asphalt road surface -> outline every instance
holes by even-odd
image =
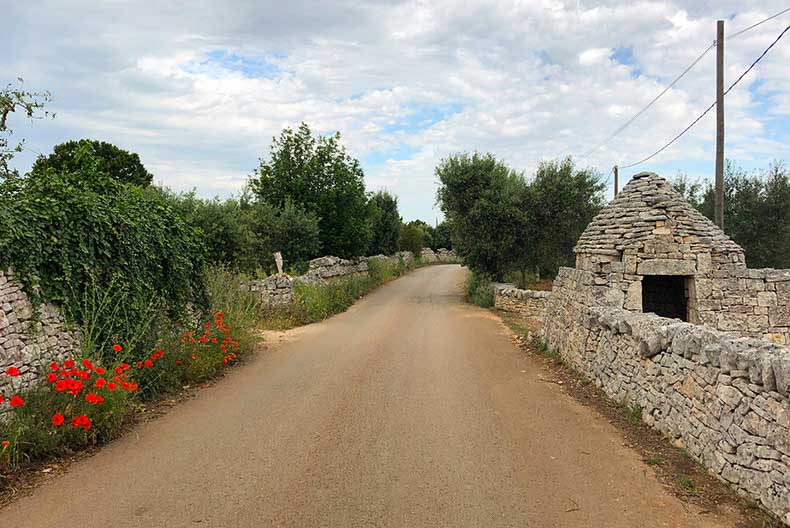
[[[463,303],[461,293],[466,271],[456,265],[426,267],[378,289],[342,315],[275,337],[252,361],[158,419],[142,425],[0,511],[0,528],[115,527],[654,527],[734,526],[733,520],[705,512],[672,496],[608,422],[545,380],[542,367],[516,348],[493,313]]]

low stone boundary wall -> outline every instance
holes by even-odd
[[[547,306],[542,336],[550,349],[555,350],[578,371],[587,376],[615,400],[642,407],[642,420],[660,431],[676,444],[685,447],[691,456],[704,463],[708,470],[743,494],[751,497],[790,525],[790,349],[763,340],[732,335],[705,327],[604,305],[609,301],[614,305],[621,294],[612,294],[593,284],[592,275],[580,270],[562,268]]]
[[[59,310],[53,304],[40,304],[37,313],[20,283],[14,280],[12,272],[0,272],[0,393],[6,397],[6,401],[0,405],[0,418],[11,409],[7,401],[11,395],[24,391],[35,386],[40,372],[46,372],[50,363],[74,356],[79,354],[79,335],[78,331],[67,328]],[[11,365],[19,368],[20,376],[11,377],[4,374]]]
[[[496,285],[494,288],[494,305],[496,309],[505,312],[516,314],[526,319],[536,319],[542,321],[547,302],[551,295],[551,292],[519,289],[509,285]]]
[[[316,284],[326,283],[336,280],[357,276],[367,276],[369,272],[369,262],[374,260],[391,262],[396,263],[402,261],[407,264],[415,261],[412,252],[404,251],[391,256],[381,255],[351,259],[343,259],[332,256],[326,256],[308,261],[308,271],[303,275],[291,277],[286,274],[273,275],[265,279],[247,281],[241,285],[242,289],[257,293],[265,306],[275,308],[290,304],[294,298],[294,282],[302,282]]]
[[[425,263],[460,263],[461,259],[457,256],[453,250],[449,250],[445,248],[441,248],[434,252],[430,247],[424,247],[421,252],[421,260]]]

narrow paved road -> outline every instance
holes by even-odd
[[[569,527],[732,526],[732,521],[703,513],[668,494],[645,465],[606,421],[563,394],[559,386],[539,381],[547,373],[512,345],[506,332],[491,313],[462,303],[461,292],[464,272],[458,265],[423,268],[378,290],[346,312],[326,322],[297,330],[294,335],[159,419],[143,425],[0,512],[0,528],[74,527],[164,527]]]

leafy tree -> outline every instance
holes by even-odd
[[[401,221],[398,209],[398,201],[396,197],[386,191],[379,191],[370,198],[370,217],[371,239],[367,254],[371,255],[382,254],[390,255],[398,251]]]
[[[364,253],[368,246],[371,234],[368,224],[368,207],[362,170],[359,162],[348,155],[340,143],[340,133],[327,137],[320,136],[315,138],[306,124],[302,123],[296,131],[288,127],[272,142],[270,159],[262,161],[249,183],[252,191],[260,200],[281,209],[289,202],[309,213],[316,215],[319,219],[321,252],[343,257],[353,257]]]
[[[153,179],[153,175],[147,171],[141,162],[138,154],[129,152],[107,142],[87,139],[83,139],[76,141],[69,141],[55,146],[53,153],[46,156],[40,156],[33,165],[32,172],[40,173],[48,168],[62,174],[67,173],[83,177],[91,171],[81,171],[83,161],[78,155],[86,145],[91,145],[93,153],[92,162],[98,162],[97,170],[120,181],[144,187],[150,185]]]
[[[412,220],[408,224],[415,227],[421,231],[422,235],[422,239],[423,247],[428,247],[434,249],[434,228],[425,222],[421,220]]]
[[[320,231],[318,218],[313,214],[305,211],[288,200],[281,209],[266,203],[259,202],[250,205],[247,212],[251,231],[253,236],[251,245],[252,253],[251,257],[255,258],[257,266],[270,273],[276,270],[273,254],[278,250],[282,253],[285,269],[294,268],[301,269],[308,260],[319,255],[320,247]],[[247,261],[253,260],[248,257]]]
[[[469,266],[476,271],[501,279],[508,270],[523,267],[524,253],[527,249],[529,224],[523,201],[526,197],[526,183],[522,175],[513,171],[492,155],[475,153],[454,155],[443,160],[435,170],[440,183],[437,193],[437,201],[452,229],[453,247]]]
[[[573,264],[572,249],[581,233],[603,204],[603,186],[596,173],[588,169],[578,170],[570,159],[542,162],[533,181],[527,182],[523,175],[512,170],[489,154],[483,155],[475,153],[452,156],[442,161],[435,171],[441,183],[437,193],[437,200],[451,228],[453,247],[472,269],[500,281],[508,271],[519,271],[524,282],[528,271],[536,270],[548,274],[555,274],[559,266]]]
[[[554,277],[561,266],[573,265],[575,259],[573,248],[582,232],[604,205],[603,184],[598,173],[591,169],[577,169],[569,156],[563,160],[543,161],[539,166],[535,177],[529,186],[527,206],[532,217],[532,242],[535,247],[532,266],[538,268],[541,274]]]
[[[776,161],[766,170],[748,174],[728,161],[725,168],[724,195],[724,229],[745,251],[748,265],[758,268],[764,267],[790,268],[790,171],[782,162]],[[687,193],[689,201],[712,221],[714,217],[715,193],[714,187],[709,181],[703,191],[698,187]],[[674,183],[677,190],[678,184],[677,179]]]
[[[452,243],[451,239],[452,233],[452,229],[448,221],[444,221],[439,223],[434,230],[434,240],[435,249],[445,248],[448,249],[452,249]]]
[[[402,251],[411,251],[415,256],[419,256],[424,245],[423,234],[422,230],[416,225],[412,223],[402,224],[400,230],[399,244]]]
[[[0,178],[5,178],[17,176],[17,171],[9,169],[8,164],[15,154],[22,151],[24,147],[24,139],[15,144],[9,139],[13,132],[9,125],[10,114],[19,111],[26,117],[31,119],[49,116],[49,112],[44,112],[42,117],[41,111],[47,102],[51,100],[50,92],[37,93],[13,88],[10,84],[0,91]],[[53,118],[55,114],[51,114]]]

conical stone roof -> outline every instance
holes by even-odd
[[[634,176],[613,201],[608,204],[592,221],[583,232],[574,249],[575,253],[614,254],[629,248],[641,248],[645,240],[658,237],[671,237],[678,242],[691,245],[693,251],[706,248],[715,253],[743,253],[743,249],[731,239],[717,226],[693,207],[663,178],[654,173],[643,172]]]

